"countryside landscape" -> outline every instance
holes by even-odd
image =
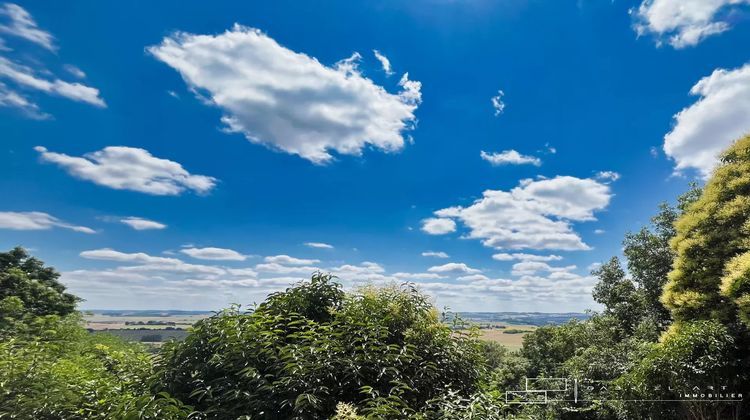
[[[513,420],[750,420],[750,55],[750,0],[495,0],[165,1],[0,1],[0,420]]]

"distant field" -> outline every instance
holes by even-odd
[[[157,347],[163,342],[172,339],[180,340],[187,336],[189,328],[198,321],[212,315],[212,312],[168,311],[97,311],[85,314],[86,327],[98,333],[108,333],[119,336],[127,340],[144,342]],[[518,350],[522,346],[523,338],[527,333],[533,331],[541,325],[567,322],[571,318],[584,319],[588,315],[572,313],[549,314],[539,313],[509,313],[463,313],[459,314],[464,320],[479,326],[482,339],[499,343],[513,350]],[[148,325],[156,323],[161,325]],[[154,343],[155,338],[159,339]]]
[[[97,313],[85,315],[86,327],[96,331],[112,329],[152,329],[159,330],[164,329],[169,326],[176,328],[186,329],[201,319],[208,317],[211,314],[184,314],[160,316],[148,316],[112,315]],[[136,323],[141,322],[145,324],[149,321],[156,321],[166,323],[174,322],[174,325],[129,325],[126,323]]]
[[[496,342],[505,346],[514,351],[520,349],[522,345],[524,336],[530,332],[534,331],[538,327],[534,325],[516,324],[501,322],[496,322],[489,324],[485,323],[479,324],[484,328],[480,329],[481,339]]]
[[[95,331],[96,334],[110,334],[115,335],[125,340],[146,343],[162,343],[171,340],[183,340],[187,335],[189,331],[181,330],[154,330],[116,329],[111,330]]]

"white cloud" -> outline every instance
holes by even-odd
[[[612,171],[600,171],[596,174],[595,178],[603,182],[611,181],[612,182],[619,180],[621,176],[619,173]]]
[[[126,218],[120,219],[120,222],[136,230],[151,230],[153,229],[158,230],[165,229],[168,225],[158,222],[138,217],[128,217]]]
[[[315,272],[321,270],[317,267],[313,266],[302,266],[298,265],[292,266],[283,265],[278,263],[264,263],[260,264],[257,264],[254,268],[256,271],[268,273],[279,274],[298,274],[304,276],[308,276]]]
[[[496,117],[501,115],[503,113],[506,106],[502,99],[505,93],[501,90],[499,90],[497,95],[496,95],[491,98],[491,102],[494,110],[494,114]]]
[[[635,14],[636,22],[634,27],[638,35],[651,34],[656,36],[659,46],[665,37],[672,47],[678,49],[696,45],[707,37],[727,31],[731,28],[728,17],[738,10],[742,5],[750,4],[750,0],[644,0],[637,10],[630,11]]]
[[[515,276],[527,276],[534,275],[539,272],[558,273],[566,273],[577,268],[573,265],[562,267],[554,267],[544,262],[538,261],[522,261],[512,266],[512,274]]]
[[[595,220],[593,213],[605,209],[608,205],[612,195],[609,186],[592,179],[583,179],[567,176],[558,176],[552,179],[530,180],[522,180],[519,185],[510,191],[492,190],[485,191],[482,197],[468,207],[456,206],[436,211],[437,220],[457,219],[469,228],[468,238],[480,239],[485,246],[500,249],[534,249],[585,250],[590,249],[572,229],[572,222]]]
[[[478,274],[482,272],[481,270],[472,268],[464,263],[449,263],[441,265],[429,267],[427,271],[431,273],[446,274]]]
[[[86,77],[86,73],[76,66],[71,64],[67,64],[63,66],[66,71],[75,77],[79,79],[85,79]]]
[[[151,256],[145,253],[125,253],[109,248],[101,248],[101,249],[82,251],[79,255],[84,258],[88,259],[99,260],[123,262],[146,263],[177,263],[181,262],[180,260],[173,258]]]
[[[373,52],[376,58],[381,64],[383,71],[389,76],[395,73],[392,70],[391,64],[389,59],[384,55],[377,50],[373,50]]]
[[[523,155],[514,150],[508,150],[498,153],[488,153],[484,151],[480,151],[480,157],[494,166],[507,165],[517,165],[530,164],[536,166],[540,166],[542,162],[539,158],[533,156]]]
[[[18,53],[6,45],[4,40],[0,37],[0,78],[14,86],[9,86],[0,82],[0,106],[19,109],[26,117],[37,119],[51,119],[51,115],[41,111],[38,105],[24,93],[18,90],[33,90],[104,108],[106,104],[101,97],[98,89],[81,83],[64,81],[45,68],[42,58],[36,57],[35,51],[25,51]],[[53,35],[39,28],[31,15],[24,9],[16,4],[6,3],[0,6],[0,34],[16,37],[36,44],[52,52],[56,52]],[[86,75],[75,66],[65,64],[63,68],[76,77],[82,78]]]
[[[557,255],[539,255],[523,253],[497,253],[492,256],[493,259],[500,261],[512,261],[516,260],[523,261],[557,261],[562,260],[562,257]]]
[[[70,175],[118,190],[130,190],[155,195],[178,195],[188,189],[200,193],[206,193],[214,187],[217,179],[207,176],[190,174],[179,163],[164,159],[156,158],[144,149],[119,146],[110,146],[98,151],[78,157],[47,151],[45,147],[38,146],[34,149],[39,152],[43,161],[54,163],[65,169]]]
[[[594,232],[595,234],[600,235],[605,233],[607,232],[603,229],[595,229]]]
[[[392,275],[396,278],[403,280],[417,280],[436,279],[445,278],[437,273],[415,273],[397,272]]]
[[[121,262],[139,264],[125,267],[118,267],[118,270],[124,272],[150,272],[190,274],[211,275],[222,275],[228,273],[225,269],[220,267],[196,264],[190,264],[176,258],[152,256],[148,254],[140,252],[134,253],[126,253],[107,248],[84,251],[79,254],[82,258],[96,260]]]
[[[21,38],[39,45],[48,50],[55,51],[54,38],[50,33],[40,29],[31,15],[22,7],[12,3],[6,3],[0,6],[0,18],[6,22],[0,23],[0,33],[9,34]]]
[[[452,219],[444,218],[427,218],[422,221],[422,230],[427,233],[433,235],[438,235],[450,233],[456,231],[456,223]]]
[[[82,257],[102,262],[109,261],[118,266],[99,269],[80,269],[64,272],[61,279],[73,292],[86,297],[89,307],[126,307],[160,308],[171,307],[216,309],[238,301],[262,301],[268,293],[280,290],[309,276],[315,270],[330,272],[347,288],[363,284],[398,284],[407,281],[431,294],[438,304],[464,310],[491,310],[501,305],[509,310],[528,310],[529,305],[544,311],[583,310],[591,304],[590,293],[596,278],[579,276],[571,271],[574,267],[553,267],[543,264],[515,266],[515,272],[521,277],[515,279],[493,278],[462,263],[451,263],[422,272],[399,272],[391,273],[378,263],[366,262],[323,268],[311,266],[286,266],[275,262],[259,264],[254,268],[233,268],[211,265],[188,264],[179,259],[151,255],[141,252],[127,253],[106,248],[81,252]]]
[[[695,103],[685,108],[674,116],[675,122],[674,128],[665,136],[664,152],[676,162],[676,171],[680,172],[689,168],[696,168],[704,177],[708,177],[718,162],[717,156],[734,141],[750,132],[750,67],[750,63],[733,70],[717,69],[709,76],[703,78],[690,89],[691,94],[700,97]]]
[[[17,92],[12,90],[6,85],[0,82],[0,106],[5,107],[18,109],[20,111],[29,118],[43,120],[51,118],[52,115],[42,112],[38,105],[34,103],[27,97]]]
[[[0,57],[0,76],[12,81],[20,86],[67,98],[75,101],[88,103],[95,106],[105,108],[106,104],[103,99],[99,96],[99,90],[95,88],[76,82],[71,83],[58,79],[53,79],[49,80],[37,76],[32,68],[13,62],[3,57]]]
[[[335,248],[331,245],[326,243],[318,242],[307,242],[303,245],[305,245],[312,248],[325,249],[332,249]]]
[[[264,258],[264,261],[268,263],[275,263],[285,265],[308,265],[315,264],[321,261],[317,259],[303,259],[292,257],[288,255],[277,255],[275,256],[268,256]]]
[[[77,226],[62,221],[44,212],[0,212],[0,229],[21,230],[47,230],[54,227],[58,227],[89,234],[96,233],[93,229],[83,226]]]
[[[332,160],[331,150],[346,155],[360,155],[367,145],[389,152],[398,151],[404,147],[403,132],[411,128],[415,120],[414,112],[421,101],[420,84],[403,77],[400,83],[402,91],[393,95],[360,74],[357,68],[358,53],[332,67],[325,66],[313,57],[287,49],[258,30],[235,25],[232,29],[218,35],[199,35],[180,33],[164,38],[162,43],[148,48],[151,54],[179,72],[190,88],[206,94],[205,100],[224,111],[222,120],[228,131],[243,134],[249,141],[297,155],[320,165]]]
[[[447,253],[440,251],[427,251],[420,254],[424,257],[446,258],[449,258],[449,255]]]
[[[460,276],[455,280],[462,281],[474,282],[479,281],[486,281],[491,279],[482,274],[471,274],[473,275]]]
[[[248,257],[236,251],[231,249],[212,247],[207,247],[203,248],[191,248],[181,249],[180,252],[196,259],[226,261],[244,261]]]

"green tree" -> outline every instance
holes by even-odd
[[[36,316],[51,315],[58,315],[63,316],[75,312],[77,303],[81,300],[73,295],[65,292],[66,288],[58,279],[60,275],[53,268],[44,266],[43,262],[31,256],[21,247],[17,247],[10,251],[0,254],[0,301],[11,296],[21,300],[24,310]]]
[[[676,254],[673,269],[669,274],[669,281],[664,290],[662,301],[671,311],[676,320],[715,319],[731,324],[739,318],[749,323],[750,307],[750,238],[750,135],[737,141],[722,154],[720,163],[707,183],[701,195],[676,223],[677,236],[670,243]]]

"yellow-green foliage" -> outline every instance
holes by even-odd
[[[750,287],[750,193],[750,135],[737,141],[723,153],[720,164],[708,182],[700,198],[688,208],[684,215],[676,222],[677,234],[670,244],[677,255],[661,300],[672,312],[676,320],[716,318],[727,321],[733,319],[739,307],[741,318],[748,320],[748,307]]]

